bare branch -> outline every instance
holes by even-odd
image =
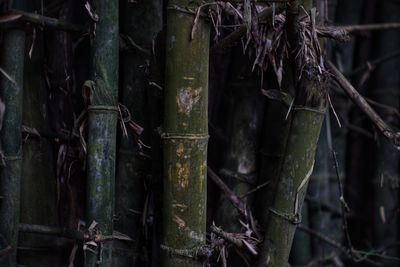
[[[391,143],[395,145],[398,150],[400,150],[400,132],[395,131],[388,125],[384,121],[372,108],[368,103],[358,92],[344,76],[330,61],[326,61],[329,68],[332,73],[335,80],[341,87],[350,98],[368,117],[378,129]]]

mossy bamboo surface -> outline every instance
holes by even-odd
[[[300,213],[307,188],[308,180],[313,170],[316,147],[324,115],[320,110],[303,107],[298,107],[293,110],[293,116],[286,148],[274,201],[270,211],[268,226],[266,230],[264,243],[258,266],[272,266],[283,267],[287,265],[290,250],[297,222],[300,220]]]
[[[116,142],[118,91],[118,66],[119,62],[118,57],[119,52],[118,41],[119,36],[118,9],[119,1],[115,0],[96,0],[92,2],[94,9],[98,16],[98,21],[93,23],[95,23],[91,54],[91,78],[94,83],[91,94],[91,104],[88,109],[88,140],[87,163],[87,192],[86,221],[89,226],[94,220],[98,223],[96,230],[103,235],[112,235],[113,229],[115,173]],[[97,255],[87,250],[86,253],[85,266],[95,266],[100,259],[100,265],[106,267],[112,265],[112,241],[105,241],[97,246]]]
[[[118,252],[113,263],[117,266],[134,266],[140,252],[140,241],[143,230],[143,211],[146,194],[144,185],[146,178],[150,173],[150,159],[143,154],[149,150],[141,151],[133,136],[132,132],[128,130],[128,137],[122,137],[118,153],[118,164],[116,178],[116,209],[117,219],[115,223],[115,229],[131,237],[133,241],[129,242],[123,241],[114,241],[114,251]],[[121,95],[122,103],[129,109],[133,120],[140,124],[145,129],[141,137],[144,143],[149,144],[150,124],[149,108],[147,104],[148,64],[152,56],[137,50],[130,50],[124,52],[121,61],[122,65],[121,76],[122,90]],[[149,0],[136,3],[126,3],[122,6],[123,18],[121,25],[121,32],[147,51],[152,51],[153,41],[162,26],[162,0]]]
[[[166,57],[165,107],[164,132],[164,176],[163,245],[164,251],[163,266],[172,266],[176,267],[185,266],[204,266],[200,258],[176,255],[177,250],[188,250],[196,256],[197,249],[206,243],[206,189],[208,126],[207,122],[208,112],[208,79],[209,37],[210,31],[209,26],[201,17],[198,22],[193,41],[191,38],[194,16],[180,11],[180,8],[186,9],[193,1],[183,0],[170,1],[167,16]],[[196,5],[201,5],[201,1],[194,1]]]
[[[0,78],[0,96],[5,105],[5,110],[2,128],[0,133],[1,147],[5,162],[5,166],[1,166],[0,179],[0,233],[6,240],[13,249],[12,253],[1,262],[0,266],[5,267],[11,267],[16,265],[16,252],[18,236],[18,229],[20,206],[20,190],[21,174],[22,152],[22,106],[25,40],[25,31],[18,29],[9,29],[4,35],[1,59],[1,68],[14,80],[12,81],[3,74]],[[15,1],[14,6],[24,7],[24,1]]]
[[[323,85],[304,77],[299,81],[291,80],[295,95],[294,106],[291,112],[292,119],[288,130],[287,140],[285,145],[284,152],[278,173],[273,203],[268,210],[268,219],[263,246],[260,255],[258,266],[274,266],[282,267],[287,265],[294,235],[296,228],[296,224],[301,221],[301,211],[308,184],[308,180],[312,173],[314,165],[315,153],[324,116],[325,94],[326,90]],[[294,20],[300,11],[299,6],[300,2],[308,9],[312,6],[312,1],[295,1],[289,7],[288,11]],[[297,42],[296,38],[296,29],[292,26],[288,24],[289,42]],[[288,63],[295,61],[291,58]],[[294,74],[299,71],[293,70]],[[292,69],[295,65],[291,64]]]

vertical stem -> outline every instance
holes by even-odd
[[[270,210],[269,219],[262,251],[260,257],[260,261],[258,266],[286,266],[297,222],[307,188],[307,180],[311,174],[314,164],[315,151],[324,115],[321,111],[304,108],[299,108],[293,111],[293,116],[284,158],[273,205]]]
[[[93,39],[91,55],[91,78],[94,83],[91,104],[88,109],[88,142],[87,165],[87,207],[86,221],[89,225],[94,221],[98,222],[97,231],[104,235],[112,235],[113,230],[114,196],[115,173],[116,139],[117,112],[118,96],[118,48],[119,29],[118,18],[118,0],[93,0],[93,7],[98,15],[99,19],[94,28],[95,32]],[[107,241],[98,244],[97,251],[97,255],[87,250],[85,266],[95,266],[97,261],[101,261],[100,266],[111,266],[112,262],[112,241]]]
[[[292,85],[295,90],[295,99],[294,106],[291,111],[292,117],[288,131],[287,139],[283,155],[280,164],[275,195],[272,206],[268,210],[268,219],[263,246],[258,264],[259,267],[266,266],[286,266],[288,261],[290,251],[297,223],[301,221],[301,211],[308,184],[308,180],[312,173],[314,165],[315,153],[324,116],[325,106],[326,89],[323,84],[314,80],[307,78],[303,74],[302,79]],[[289,42],[292,44],[298,41],[297,37],[298,31],[295,27],[299,12],[298,2],[294,1],[289,7],[288,11],[288,22],[291,21],[294,25],[288,24]],[[292,56],[290,59],[291,63],[295,62]],[[307,0],[303,4],[310,4]],[[294,74],[300,71],[295,69]],[[304,8],[309,9],[310,5]]]
[[[20,223],[58,226],[59,220],[57,206],[57,189],[54,166],[55,166],[53,145],[51,141],[44,137],[28,136],[23,143],[23,154],[21,188],[21,204]],[[42,32],[38,32],[35,41],[35,48],[31,58],[27,58],[25,62],[24,88],[23,103],[23,124],[44,133],[50,131],[50,117],[47,108],[48,91],[46,86],[43,68],[44,68],[44,40]],[[64,253],[60,253],[47,251],[39,254],[22,250],[18,252],[19,264],[29,266],[38,266],[49,267],[62,265]],[[36,248],[41,247],[45,244],[55,244],[60,241],[53,237],[20,232],[19,237],[19,247],[31,247]],[[32,37],[27,37],[27,45],[32,41]]]
[[[117,253],[114,263],[118,266],[135,266],[140,250],[140,242],[143,229],[143,217],[144,199],[146,194],[144,185],[146,177],[150,172],[150,162],[141,151],[130,132],[128,137],[123,137],[120,144],[116,178],[116,209],[117,219],[115,225],[115,229],[131,237],[133,242],[114,241],[114,250],[129,251],[131,253]],[[124,52],[121,61],[121,82],[122,86],[121,101],[129,110],[133,119],[145,129],[141,137],[147,145],[149,138],[150,118],[149,113],[150,109],[147,104],[148,64],[152,56],[137,50],[130,49]],[[151,52],[154,38],[162,26],[162,0],[148,0],[135,3],[124,2],[121,9],[123,16],[121,31],[127,38],[131,38],[136,43]]]
[[[230,123],[229,132],[229,147],[226,154],[223,167],[231,173],[242,177],[242,179],[237,179],[228,174],[223,176],[226,184],[236,195],[242,195],[254,188],[256,178],[257,164],[257,156],[260,130],[260,126],[262,121],[262,113],[264,101],[256,74],[254,73],[243,71],[243,65],[246,64],[247,70],[251,70],[251,66],[245,57],[236,57],[233,61],[232,81],[229,85],[230,89],[233,93],[233,112],[226,114],[227,119]],[[236,233],[241,231],[242,227],[239,221],[241,216],[237,209],[230,203],[225,194],[221,194],[220,199],[217,203],[215,221],[217,225],[222,227],[225,231]],[[229,251],[228,266],[243,266],[243,260],[233,249]],[[254,195],[250,195],[243,199],[243,203],[251,205]],[[243,52],[236,50],[239,54]]]
[[[18,236],[18,230],[20,207],[20,189],[21,175],[22,153],[22,107],[23,85],[24,62],[25,48],[25,31],[18,29],[9,29],[4,35],[1,63],[1,68],[14,80],[12,81],[3,75],[0,78],[0,93],[1,99],[4,103],[5,109],[2,128],[0,133],[1,147],[5,163],[0,172],[0,232],[13,248],[13,252],[4,260],[0,264],[0,266],[16,266],[16,252]],[[25,3],[24,1],[15,1],[14,5],[23,8]]]
[[[292,247],[290,253],[290,264],[294,266],[306,266],[312,259],[311,242],[311,238],[309,234],[301,231],[297,228],[294,237]],[[302,225],[309,227],[310,223],[309,218],[311,217],[309,210],[310,203],[304,202],[302,210]]]
[[[201,17],[197,24],[197,28],[193,41],[191,37],[194,16],[181,11],[180,8],[187,8],[192,1],[185,0],[170,1],[167,14],[166,65],[166,74],[164,134],[164,213],[163,221],[164,225],[164,237],[163,244],[167,250],[186,249],[195,251],[198,247],[204,245],[206,241],[206,183],[207,161],[208,125],[208,92],[209,26]],[[203,266],[202,262],[198,259],[183,256],[171,255],[166,252],[163,259],[164,266]],[[201,0],[195,3],[200,4]]]

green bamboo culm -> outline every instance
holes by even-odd
[[[114,198],[116,146],[116,134],[118,115],[118,87],[119,41],[118,6],[119,0],[93,0],[92,5],[99,18],[95,23],[91,52],[91,64],[90,75],[91,81],[87,82],[91,90],[91,103],[88,108],[88,134],[87,167],[87,192],[86,221],[88,228],[95,220],[98,224],[95,228],[98,233],[104,236],[110,236],[113,232]],[[95,253],[85,249],[85,266],[112,266],[112,241],[98,242]]]
[[[282,267],[287,265],[287,263],[296,226],[300,219],[300,214],[307,187],[308,180],[311,174],[313,169],[316,146],[324,116],[322,111],[310,109],[306,107],[298,107],[292,111],[293,120],[292,121],[287,145],[274,201],[270,211],[268,226],[266,230],[264,243],[258,266],[271,266]]]
[[[199,6],[202,1],[174,0],[169,2],[167,14],[165,96],[165,110],[163,142],[164,148],[164,188],[163,197],[164,201],[163,216],[163,266],[167,267],[194,266],[204,266],[199,252],[206,242],[206,188],[208,125],[208,75],[209,53],[209,26],[201,17],[194,27],[194,16],[182,11],[187,8]]]
[[[271,206],[268,210],[268,220],[266,228],[264,240],[258,264],[259,267],[282,267],[287,266],[296,226],[301,220],[301,212],[305,194],[307,190],[308,182],[313,170],[316,150],[322,124],[324,119],[326,100],[326,89],[324,83],[315,77],[308,77],[304,72],[300,81],[294,80],[295,97],[294,104],[290,111],[291,115],[291,119],[285,146],[281,146],[284,150],[279,169],[275,195]],[[288,15],[293,22],[294,27],[289,24],[288,31],[291,31],[289,42],[293,44],[298,42],[296,35],[297,33],[296,22],[299,15],[299,3],[296,1],[288,6]],[[294,70],[295,73],[299,74],[299,70]],[[292,63],[296,62],[292,56]],[[295,67],[296,63],[291,65]],[[304,4],[308,3],[306,0]]]
[[[0,233],[12,248],[12,252],[4,259],[0,263],[0,267],[11,267],[16,266],[16,257],[18,237],[18,230],[20,207],[20,193],[22,154],[22,108],[25,44],[25,30],[16,28],[7,30],[4,35],[1,59],[1,67],[3,71],[0,78],[0,97],[5,106],[5,111],[0,135],[3,164],[0,173]],[[13,2],[13,7],[24,9],[26,2],[22,0]]]

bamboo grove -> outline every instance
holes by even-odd
[[[182,0],[4,0],[0,5],[0,267],[30,266],[138,266],[230,266],[286,267],[292,266],[398,266],[400,259],[399,241],[400,237],[399,220],[400,78],[398,71],[400,63],[400,6],[398,1],[354,0],[226,0],[222,1]]]

